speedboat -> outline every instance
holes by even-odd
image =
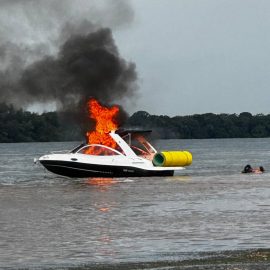
[[[148,142],[148,140],[144,137],[152,131],[146,130],[116,130],[109,133],[110,136],[116,144],[115,149],[101,144],[82,144],[70,151],[64,152],[54,152],[40,157],[38,161],[49,171],[59,175],[78,178],[85,177],[130,177],[153,176],[172,176],[174,171],[183,170],[184,166],[162,166],[164,154],[160,155],[158,154],[156,149]],[[153,162],[155,156],[157,156],[157,162]]]

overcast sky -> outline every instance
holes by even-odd
[[[139,80],[139,94],[133,99],[129,97],[129,102],[124,105],[129,114],[141,109],[153,114],[182,115],[211,112],[216,113],[238,113],[246,111],[256,114],[261,113],[268,114],[270,101],[269,87],[270,83],[270,0],[75,0],[0,0],[0,77],[7,78],[7,66],[13,80],[24,66],[47,55],[56,54],[67,35],[87,33],[88,27],[87,20],[99,25],[111,28],[121,55],[126,59],[136,64]],[[4,92],[1,99],[12,100],[11,96]]]
[[[248,111],[254,114],[261,113],[270,113],[270,21],[270,0],[148,0],[132,0],[135,15],[133,23],[128,27],[115,33],[117,43],[123,55],[136,63],[140,79],[140,95],[136,106],[131,110],[144,110],[156,114],[181,115],[210,112],[217,113],[237,113]]]

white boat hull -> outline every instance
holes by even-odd
[[[71,177],[130,177],[153,176],[172,176],[175,170],[182,170],[182,167],[154,167],[150,161],[143,161],[140,159],[129,159],[118,157],[113,159],[110,157],[98,157],[92,158],[91,156],[85,157],[84,155],[76,154],[53,154],[49,155],[43,156],[38,160],[47,170],[56,174]]]

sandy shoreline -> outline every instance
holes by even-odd
[[[186,269],[203,270],[213,269],[220,270],[261,270],[270,269],[270,249],[256,249],[258,250],[238,251],[227,251],[219,253],[209,253],[199,254],[204,257],[199,259],[195,259],[179,261],[176,260],[172,261],[141,262],[137,263],[102,264],[88,265],[83,265],[75,267],[71,267],[65,268],[71,270],[130,270],[148,269],[155,270],[162,270],[181,269],[188,270]]]
[[[270,269],[270,249],[251,249],[253,250],[237,251],[209,252],[203,252],[194,254],[194,259],[178,260],[162,260],[139,262],[106,263],[92,263],[72,265],[45,265],[25,266],[27,265],[16,267],[0,267],[0,269],[7,270],[80,270],[213,270],[266,270]]]

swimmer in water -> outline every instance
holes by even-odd
[[[259,168],[252,168],[249,164],[245,166],[243,171],[241,172],[244,173],[254,173],[259,174],[264,172],[264,170],[265,172],[264,167],[260,166]]]
[[[243,171],[241,172],[244,173],[252,173],[253,169],[252,170],[251,164],[250,166],[249,164],[245,166]]]
[[[259,174],[264,172],[265,171],[263,167],[261,166],[258,168],[253,169],[253,173]]]

